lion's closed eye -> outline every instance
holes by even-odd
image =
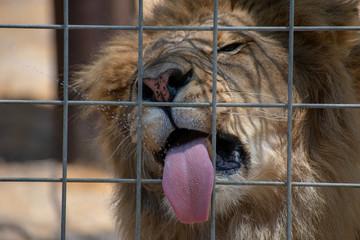
[[[219,47],[217,50],[218,54],[219,53],[231,54],[232,55],[237,53],[243,49],[246,45],[246,43],[238,42],[236,42],[234,43],[229,44]]]

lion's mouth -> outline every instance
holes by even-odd
[[[242,168],[246,169],[248,162],[248,157],[246,153],[240,140],[233,136],[228,134],[222,133],[218,133],[216,137],[216,173],[221,174],[230,175],[235,173]],[[171,133],[166,142],[166,145],[161,152],[156,153],[156,160],[162,164],[164,164],[164,159],[168,151],[173,147],[182,145],[198,138],[206,139],[208,152],[211,160],[211,141],[212,137],[211,134],[207,134],[202,132],[192,130],[182,129],[177,129]]]
[[[167,145],[163,151],[159,154],[159,161],[164,165],[162,184],[165,195],[169,201],[179,221],[186,223],[193,223],[206,221],[208,218],[211,195],[213,188],[215,173],[211,159],[211,135],[196,131],[183,129],[177,129],[167,138]],[[246,167],[247,159],[245,152],[240,141],[236,138],[226,134],[217,134],[216,139],[216,174],[220,175],[236,173],[242,166]]]

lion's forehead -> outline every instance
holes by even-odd
[[[186,48],[199,49],[205,51],[211,52],[213,45],[213,38],[214,36],[212,31],[201,31],[195,30],[193,31],[172,31],[166,32],[162,34],[151,42],[145,50],[145,59],[149,55],[164,51],[173,49]],[[219,27],[247,26],[255,25],[246,17],[239,17],[239,15],[231,14],[227,13],[225,14],[220,14],[217,23]],[[240,39],[244,38],[248,38],[253,34],[249,33],[239,32],[218,31],[217,39],[220,45],[222,36],[227,36],[227,38],[223,38],[223,41],[226,41],[229,36]],[[213,27],[213,17],[208,17],[204,22],[191,24],[191,26],[200,27]]]
[[[202,50],[207,51],[211,50],[212,44],[212,34],[206,31],[192,31],[188,32],[182,31],[177,32],[169,32],[164,34],[160,37],[152,41],[149,46],[145,50],[144,57],[146,58],[152,55],[153,58],[158,57],[163,54],[169,52],[178,52],[179,50],[183,51],[196,50]]]

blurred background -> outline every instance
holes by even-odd
[[[21,104],[0,104],[0,178],[15,177],[62,177],[62,106]],[[63,45],[63,34],[61,30],[41,29],[18,29],[0,28],[0,99],[41,100],[51,100],[62,99]],[[26,239],[47,240],[60,238],[61,208],[61,184],[45,182],[10,182],[2,181],[0,185],[0,240],[21,240]],[[67,239],[73,240],[88,239],[117,239],[113,226],[111,210],[111,184],[97,183],[67,183],[67,212],[66,221]],[[77,117],[79,109],[70,106],[69,132],[68,177],[85,178],[109,178],[105,164],[106,157],[102,155],[100,150],[93,146],[93,139],[97,134],[92,123],[94,119],[80,120]],[[133,0],[70,0],[69,5],[69,24],[120,25],[132,25],[132,18],[136,8]],[[0,24],[63,24],[63,0],[0,0]],[[102,43],[120,31],[102,30],[71,30],[69,38],[69,57],[70,73],[80,65],[88,62]],[[75,95],[69,97],[75,100]]]

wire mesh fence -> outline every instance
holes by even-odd
[[[63,14],[64,24],[58,25],[12,24],[0,24],[0,28],[27,29],[57,29],[64,32],[64,70],[63,74],[64,86],[63,100],[0,100],[0,104],[24,104],[57,105],[63,106],[62,177],[53,178],[19,177],[0,177],[0,182],[57,182],[62,184],[61,213],[61,239],[66,240],[67,189],[68,183],[136,183],[137,194],[136,217],[136,239],[140,239],[141,225],[141,185],[145,183],[160,184],[162,179],[142,179],[141,175],[142,149],[142,109],[148,107],[178,106],[187,107],[212,107],[212,134],[213,142],[216,142],[216,109],[221,107],[266,108],[282,108],[287,109],[287,180],[283,182],[263,181],[235,181],[215,180],[214,186],[219,185],[251,185],[274,186],[285,186],[287,190],[287,239],[291,239],[291,225],[292,221],[291,210],[291,196],[293,187],[343,187],[360,188],[360,183],[308,183],[292,181],[291,171],[292,161],[292,114],[294,108],[360,108],[360,104],[305,104],[293,103],[293,78],[294,56],[294,32],[299,31],[360,31],[360,26],[314,26],[308,27],[294,26],[294,0],[290,0],[289,15],[289,26],[267,27],[230,27],[218,26],[218,0],[214,0],[213,25],[206,27],[184,26],[143,26],[143,0],[138,0],[138,26],[85,25],[69,25],[69,0],[64,0],[64,10]],[[69,100],[69,30],[77,30],[81,29],[134,30],[138,31],[138,79],[142,79],[143,69],[143,30],[174,31],[213,31],[213,67],[212,71],[213,89],[212,101],[208,103],[149,102],[143,102],[142,98],[138,98],[137,102],[111,101]],[[217,103],[216,89],[217,85],[217,37],[218,31],[281,31],[288,32],[289,36],[288,91],[288,103],[278,103]],[[67,177],[68,167],[68,110],[70,105],[98,105],[105,106],[118,105],[137,106],[138,110],[137,147],[137,177],[133,179],[121,179],[109,178],[105,179],[89,178],[71,178]],[[213,190],[211,215],[212,227],[211,239],[215,239],[215,192]],[[142,81],[138,81],[138,95],[142,96],[143,87]],[[212,144],[212,155],[216,156],[216,144]]]

